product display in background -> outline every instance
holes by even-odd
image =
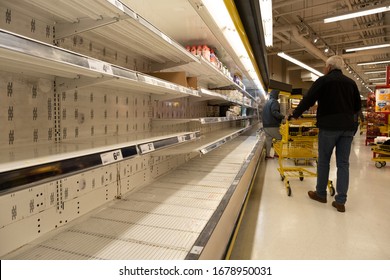
[[[366,139],[365,144],[375,144],[375,140],[377,137],[384,136],[386,137],[389,136],[389,128],[390,106],[390,89],[385,86],[378,86],[375,91],[368,94],[367,99],[367,111],[366,118],[367,124]]]
[[[376,89],[375,93],[376,95],[375,112],[390,112],[390,87],[388,88],[384,88]]]

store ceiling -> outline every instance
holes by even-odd
[[[274,46],[268,49],[268,55],[270,59],[282,51],[291,56],[321,71],[325,65],[324,61],[332,54],[342,55],[345,61],[356,73],[360,77],[359,81],[349,73],[346,73],[356,80],[361,89],[361,93],[365,96],[368,91],[361,83],[361,78],[367,85],[376,82],[384,82],[384,80],[371,80],[385,77],[385,73],[373,74],[364,74],[373,71],[384,70],[388,64],[381,64],[366,66],[358,66],[357,63],[390,60],[390,47],[346,54],[344,50],[347,48],[389,43],[390,39],[390,12],[377,14],[331,23],[324,23],[324,18],[362,9],[386,5],[390,5],[390,0],[335,0],[273,0],[274,40]],[[330,47],[330,52],[324,52],[326,45]],[[314,37],[319,37],[318,43],[314,43]],[[288,69],[297,69],[296,66]]]

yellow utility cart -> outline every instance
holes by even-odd
[[[312,118],[302,118],[297,120],[287,121],[281,125],[280,130],[282,136],[282,140],[273,142],[275,152],[278,156],[279,171],[282,181],[284,181],[288,197],[292,194],[289,178],[299,178],[302,182],[305,177],[317,177],[318,144],[318,130],[315,124],[316,120]],[[333,196],[335,192],[332,181],[328,181],[328,187],[331,195]]]

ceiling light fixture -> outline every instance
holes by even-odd
[[[388,61],[379,61],[371,62],[359,63],[356,65],[360,66],[369,65],[381,64],[390,63],[390,60],[386,60]]]
[[[385,76],[384,78],[371,78],[368,80],[373,81],[386,80]]]
[[[383,85],[386,83],[382,82],[376,82],[372,83],[372,85]]]
[[[382,70],[380,71],[376,71],[364,72],[364,74],[373,74],[386,73],[386,70]]]
[[[379,13],[390,11],[390,6],[388,5],[380,7],[379,7],[372,9],[367,9],[351,13],[349,13],[333,17],[327,18],[324,19],[324,23],[328,23],[333,22],[344,20],[359,17],[369,15]]]
[[[263,0],[259,1],[260,5],[260,9],[263,27],[264,37],[265,41],[265,45],[268,47],[272,47],[273,45],[273,19],[272,14],[273,16],[272,9],[272,0]]]
[[[352,52],[366,50],[374,49],[379,48],[383,48],[390,47],[390,44],[382,44],[380,45],[376,45],[360,47],[347,49],[346,48],[345,52]]]
[[[311,72],[319,77],[323,76],[323,73],[322,73],[315,69],[305,64],[300,61],[293,58],[289,56],[283,52],[279,52],[278,55],[279,56],[301,67]]]

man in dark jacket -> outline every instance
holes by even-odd
[[[356,83],[351,79],[342,74],[342,70],[344,63],[342,57],[338,56],[332,56],[326,62],[325,75],[317,79],[289,118],[298,118],[305,111],[318,102],[317,113],[317,125],[319,129],[318,142],[318,158],[316,191],[309,191],[308,194],[311,199],[324,203],[327,203],[327,186],[329,178],[330,161],[334,148],[336,153],[337,177],[335,201],[331,204],[340,212],[345,212],[345,206],[349,184],[349,159],[352,141],[356,130],[356,124],[355,117],[361,108],[361,101],[359,92]]]
[[[262,117],[263,123],[263,127],[266,137],[266,158],[272,158],[270,152],[272,144],[272,139],[281,140],[282,137],[279,131],[280,124],[285,117],[284,115],[280,113],[280,105],[278,101],[279,95],[279,90],[272,90],[270,94],[269,98],[263,108]]]

